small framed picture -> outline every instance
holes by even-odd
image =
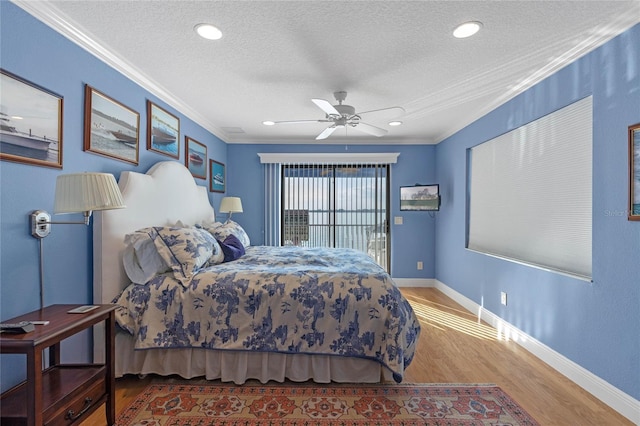
[[[197,178],[206,179],[207,177],[206,163],[207,155],[207,147],[199,142],[185,135],[185,164],[193,176]]]
[[[224,164],[211,159],[209,160],[210,176],[210,191],[224,193],[225,191],[225,166]]]
[[[640,123],[628,127],[629,147],[629,212],[628,219],[634,221],[640,221]]]
[[[139,154],[139,113],[131,109],[88,85],[85,86],[84,151],[87,151],[133,164],[138,166]]]
[[[179,118],[168,112],[152,102],[147,100],[147,149],[165,155],[178,159],[180,154],[179,140],[180,126]]]
[[[0,159],[15,162],[62,169],[63,140],[62,122],[63,110],[63,97],[17,76],[0,68],[1,103],[0,108]]]

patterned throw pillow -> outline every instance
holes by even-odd
[[[144,229],[153,241],[159,254],[173,272],[175,278],[180,281],[183,285],[187,285],[190,280],[211,257],[215,251],[221,253],[221,249],[216,239],[206,230],[199,228],[153,227]]]
[[[214,250],[212,255],[202,267],[204,269],[224,262],[225,255],[221,247],[220,243],[216,239],[216,242],[214,246]]]
[[[237,223],[228,219],[225,223],[215,227],[207,227],[206,229],[219,241],[224,241],[228,236],[232,234],[241,242],[244,247],[250,247],[250,240],[245,230]]]

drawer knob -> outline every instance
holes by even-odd
[[[73,410],[69,410],[65,416],[65,420],[71,420],[73,421],[77,419],[83,415],[91,406],[93,399],[88,397],[84,399],[84,406],[81,411],[76,414]]]

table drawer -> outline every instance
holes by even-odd
[[[66,426],[81,422],[84,419],[97,408],[101,406],[105,401],[106,397],[106,386],[104,377],[92,383],[88,388],[77,390],[71,400],[66,400],[64,404],[58,404],[60,406],[52,407],[51,416],[45,415],[49,420],[45,422],[45,426]]]

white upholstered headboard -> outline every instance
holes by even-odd
[[[95,213],[93,226],[94,264],[94,303],[110,303],[130,282],[124,270],[122,259],[125,235],[141,228],[152,226],[174,225],[178,220],[187,226],[216,220],[214,210],[209,201],[207,188],[197,185],[189,170],[183,164],[173,161],[158,162],[144,174],[127,171],[121,173],[118,184],[122,193],[126,208],[117,210],[107,210]]]

